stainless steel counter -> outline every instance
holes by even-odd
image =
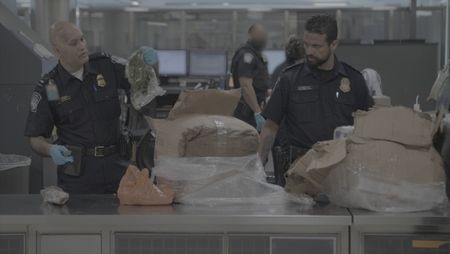
[[[300,248],[308,253],[347,254],[349,249],[349,228],[352,222],[350,214],[347,209],[330,206],[307,208],[293,203],[266,205],[222,205],[200,206],[175,205],[171,206],[120,206],[116,197],[111,195],[72,196],[65,206],[59,207],[42,203],[42,198],[38,195],[0,195],[0,253],[27,254],[80,254],[103,254],[144,253],[178,254],[185,253],[234,254],[251,253],[272,254],[284,254],[297,253]],[[12,253],[8,248],[13,245],[18,246]]]
[[[389,225],[393,226],[395,225],[408,226],[412,225],[417,226],[450,226],[450,208],[443,209],[431,211],[410,213],[378,213],[365,210],[357,209],[350,209],[353,219],[353,225]]]
[[[330,206],[308,208],[292,203],[280,205],[236,205],[192,206],[181,205],[165,206],[120,206],[116,197],[111,195],[101,195],[71,196],[67,204],[61,207],[45,204],[39,195],[0,195],[0,224],[25,224],[58,223],[66,222],[88,224],[93,223],[102,224],[114,222],[116,224],[140,224],[144,223],[153,224],[209,224],[284,225],[320,225],[349,226],[351,222],[351,217],[347,209]]]

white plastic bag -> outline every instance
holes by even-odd
[[[157,178],[157,180],[170,185],[174,188],[176,195],[176,201],[185,204],[199,204],[210,205],[226,203],[240,203],[263,204],[285,203],[290,201],[309,206],[313,204],[312,199],[306,195],[298,196],[293,196],[285,192],[283,188],[279,186],[267,183],[263,167],[257,154],[244,157],[199,157],[171,158],[165,157],[158,160],[158,164],[152,171]]]
[[[21,167],[26,167],[30,166],[31,162],[31,159],[25,156],[19,155],[8,154],[4,154],[0,153],[0,171]]]

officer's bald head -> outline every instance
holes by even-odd
[[[69,34],[77,31],[81,33],[81,31],[73,24],[67,21],[59,21],[51,25],[49,32],[49,39],[52,46],[56,46],[60,43],[69,40]]]
[[[82,32],[73,24],[69,22],[65,21],[58,21],[51,26],[49,32],[49,39],[53,47],[54,53],[58,57],[65,67],[72,69],[81,68],[88,60],[88,52],[86,43]]]
[[[267,41],[267,32],[265,28],[262,24],[257,23],[250,26],[249,30],[248,28],[249,40],[250,42],[253,46],[255,48],[258,50],[262,50],[265,46]]]

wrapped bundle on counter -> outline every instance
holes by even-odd
[[[161,185],[159,186],[154,185],[149,178],[149,173],[148,169],[139,170],[137,167],[130,165],[121,180],[119,186],[117,193],[121,205],[168,205],[172,204],[174,197],[174,192],[170,187]]]
[[[445,192],[445,176],[441,158],[432,145],[433,132],[431,119],[428,115],[416,112],[411,109],[402,107],[379,108],[369,112],[356,112],[355,117],[355,129],[353,135],[346,139],[341,139],[318,143],[303,157],[298,159],[288,171],[286,190],[292,192],[314,194],[318,192],[326,193],[331,202],[341,206],[353,208],[363,208],[375,211],[386,212],[405,212],[429,210],[447,204]]]

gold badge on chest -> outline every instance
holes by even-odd
[[[106,86],[106,82],[102,74],[98,74],[96,78],[98,88],[99,87],[104,87]]]
[[[345,77],[343,79],[342,77],[339,88],[343,93],[347,93],[351,91],[351,83],[349,79]]]

